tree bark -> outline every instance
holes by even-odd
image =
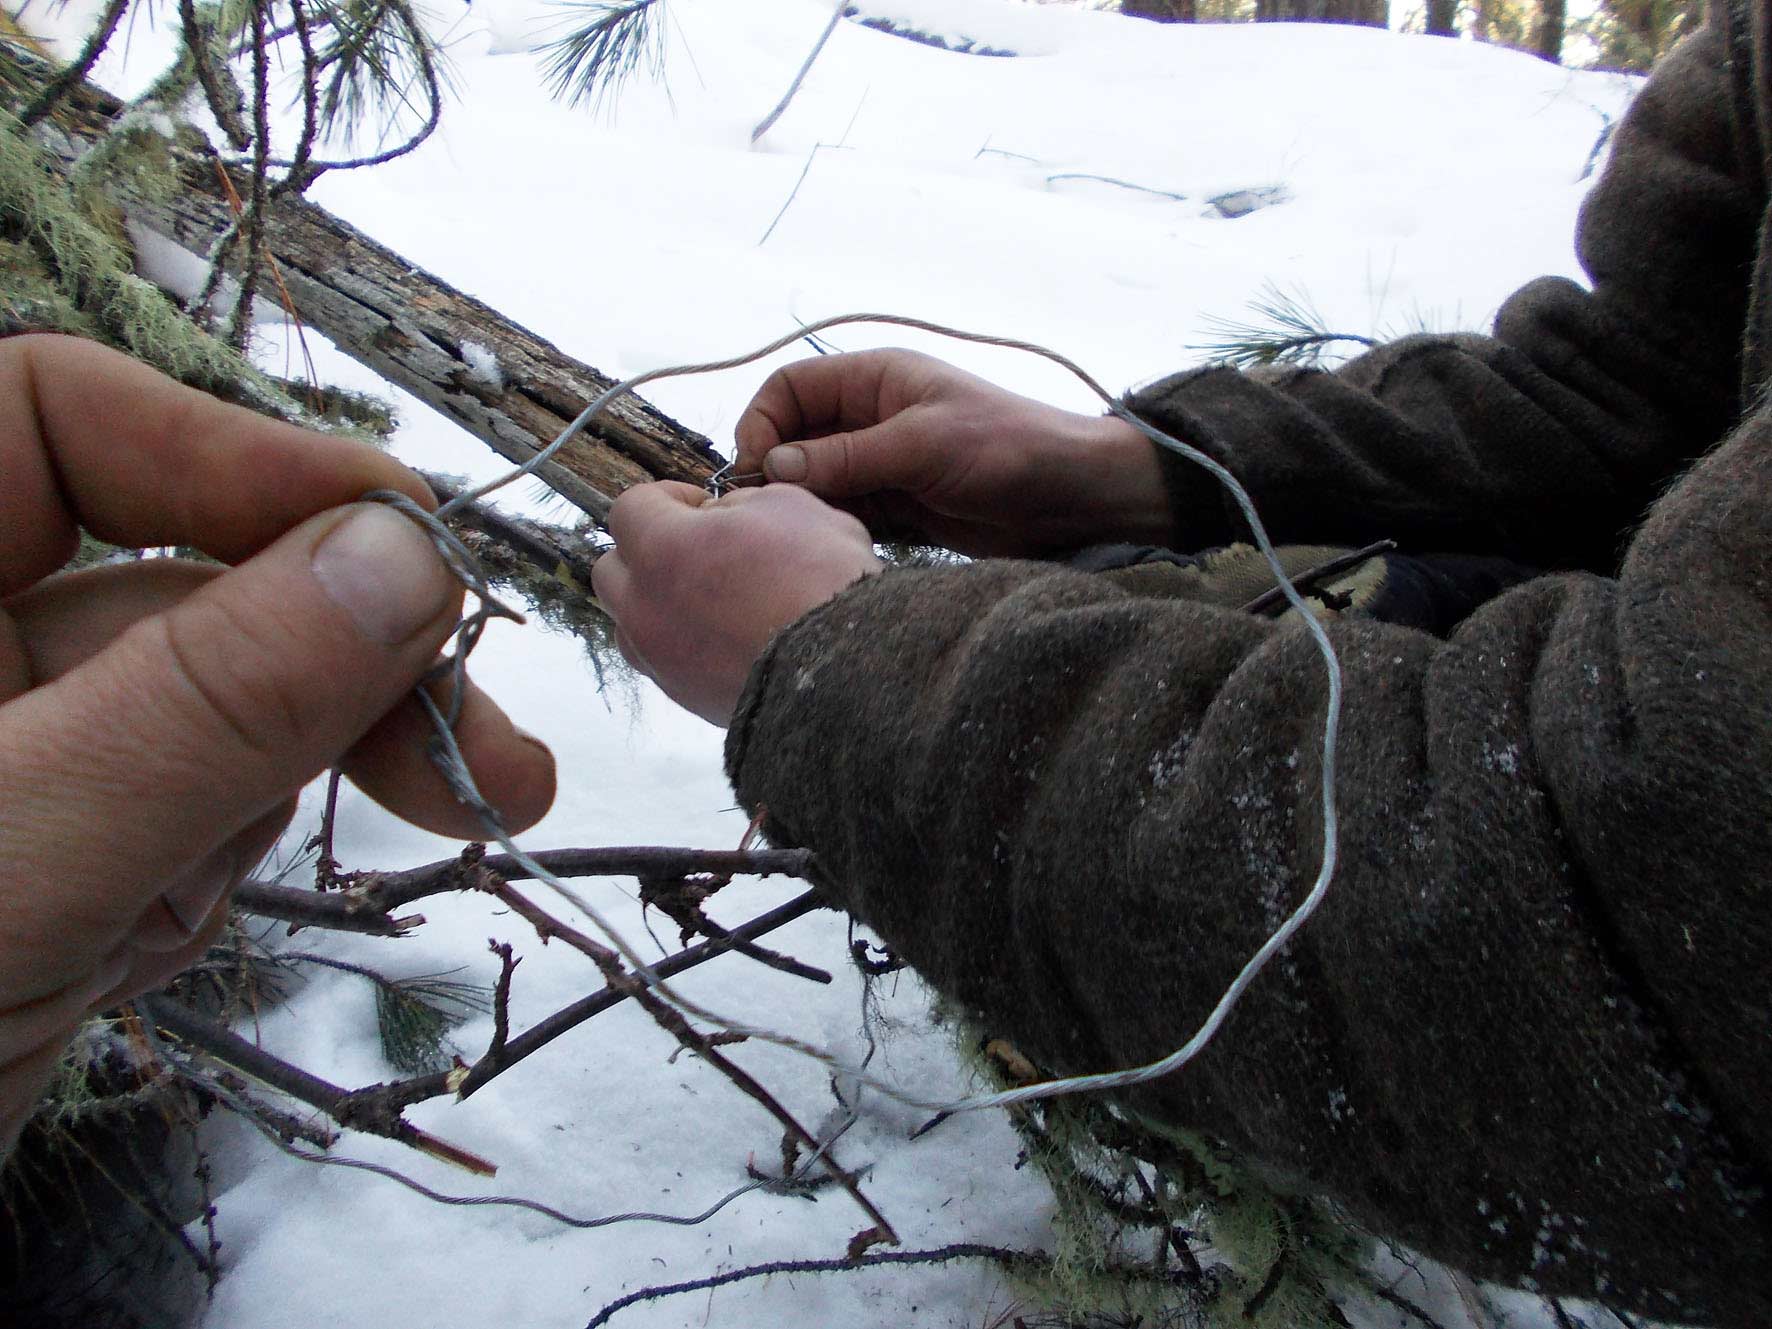
[[[1554,64],[1560,64],[1562,47],[1566,30],[1567,0],[1539,0],[1532,36],[1532,48],[1535,54]]]
[[[1388,25],[1388,0],[1256,0],[1256,21],[1285,21],[1343,23],[1382,27]]]
[[[513,462],[527,461],[613,381],[488,306],[425,272],[315,204],[287,195],[271,204],[264,235],[301,319],[381,377],[415,395]],[[599,523],[610,499],[633,484],[661,478],[700,483],[723,463],[706,439],[632,394],[613,404],[537,475]],[[182,188],[169,200],[129,192],[117,199],[130,221],[203,257],[236,220],[215,152],[183,138],[173,149]],[[114,125],[124,104],[89,83],[81,83],[34,130],[51,163],[65,169]],[[17,50],[0,47],[0,80],[16,86],[42,77]],[[499,373],[490,375],[466,355],[470,345],[494,354]],[[228,168],[240,197],[250,192],[245,173]]]
[[[1122,0],[1119,11],[1125,15],[1139,17],[1161,22],[1195,22],[1197,17],[1197,0]]]
[[[1456,19],[1460,0],[1428,0],[1426,15],[1426,30],[1428,34],[1451,37],[1456,35]]]

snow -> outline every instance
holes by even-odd
[[[310,196],[430,271],[612,375],[739,353],[819,316],[864,308],[901,312],[1052,345],[1111,385],[1130,385],[1190,364],[1211,316],[1238,318],[1266,284],[1301,291],[1337,329],[1360,333],[1481,326],[1508,291],[1542,272],[1577,275],[1569,239],[1591,147],[1634,84],[1471,43],[1331,26],[1160,26],[1062,5],[988,0],[865,0],[861,13],[1018,57],[966,56],[843,22],[790,109],[755,148],[750,128],[777,100],[830,15],[828,0],[670,0],[663,83],[638,73],[600,115],[551,102],[530,47],[563,21],[543,0],[441,6],[461,96],[421,151],[379,169],[325,176]],[[297,1163],[244,1136],[232,1151],[218,1220],[227,1270],[206,1323],[212,1329],[283,1329],[296,1295],[308,1326],[579,1325],[621,1293],[766,1260],[835,1257],[866,1221],[841,1194],[809,1200],[753,1191],[701,1225],[626,1224],[575,1232],[518,1209],[437,1206],[368,1173]],[[349,1136],[338,1152],[388,1165],[454,1195],[518,1194],[584,1216],[638,1209],[694,1214],[778,1156],[779,1131],[761,1111],[626,1007],[586,1024],[466,1101],[416,1107],[415,1123],[500,1165],[486,1182],[373,1137]],[[655,843],[731,847],[745,828],[720,771],[720,734],[651,693],[599,695],[576,641],[499,623],[474,657],[476,677],[558,755],[562,795],[526,847]],[[920,1115],[871,1094],[838,1151],[914,1248],[961,1240],[1050,1248],[1051,1202],[1000,1117],[960,1117],[912,1144]],[[981,1325],[1015,1299],[991,1268],[961,1265],[753,1282],[626,1310],[615,1324]],[[426,900],[427,924],[405,942],[306,934],[301,944],[402,975],[455,968],[490,984],[489,936],[518,948],[512,1022],[519,1030],[598,986],[589,963],[476,898]],[[827,990],[730,956],[681,981],[693,996],[860,1057],[866,1049],[842,920],[825,913],[792,924],[769,943],[840,975]],[[388,1080],[365,983],[326,971],[259,1023],[263,1045],[342,1085]],[[934,1095],[971,1087],[919,984],[900,975],[883,992],[889,1029],[873,1068]],[[1022,392],[1093,410],[1083,388],[1041,360],[897,330],[846,327],[830,335],[844,349],[898,343],[931,350]],[[411,829],[347,791],[337,841],[346,867],[397,867],[444,857],[458,847]],[[785,355],[738,372],[656,384],[656,404],[723,443],[753,389]],[[416,464],[483,479],[504,468],[484,447],[397,393],[403,424],[395,449]],[[832,1106],[824,1073],[782,1050],[751,1044],[731,1050],[809,1124]],[[119,89],[143,85],[168,34],[141,29],[107,55],[100,74]],[[797,883],[734,884],[713,911],[730,925],[788,898]],[[633,937],[645,938],[631,880],[582,884]],[[1403,1289],[1450,1324],[1466,1323],[1466,1294],[1439,1278]],[[1254,188],[1282,190],[1283,201],[1232,221],[1213,214],[1207,199]],[[325,378],[387,391],[312,335]],[[1519,1327],[1543,1322],[1528,1297],[1495,1296]],[[195,289],[190,268],[156,249],[154,263],[181,289]],[[469,1057],[490,1037],[485,1017],[454,1036]],[[1186,197],[1175,199],[1064,175],[1109,177]],[[312,830],[318,800],[311,791],[291,839]],[[514,508],[549,511],[528,489],[506,492]],[[272,328],[266,356],[289,355],[286,336]]]

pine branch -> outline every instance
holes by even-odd
[[[592,3],[573,6],[590,14],[588,23],[543,46],[546,74],[555,95],[573,106],[599,107],[605,97],[614,95],[634,73],[643,69],[656,80],[664,69],[663,0],[627,0],[621,3]]]
[[[358,141],[368,125],[378,125],[377,137],[384,140],[403,114],[416,111],[411,94],[415,86],[423,91],[425,106],[421,126],[398,145],[357,157],[309,163],[305,171],[313,177],[323,170],[350,169],[380,164],[413,151],[431,135],[440,119],[444,93],[452,80],[442,54],[405,0],[312,0],[314,21],[331,31],[331,38],[319,48],[314,74],[327,76],[317,112],[322,132],[348,144]],[[280,161],[276,165],[290,167],[296,163]]]
[[[1329,345],[1345,341],[1369,347],[1377,344],[1373,337],[1332,331],[1302,292],[1284,290],[1269,282],[1247,306],[1254,317],[1251,321],[1211,318],[1206,321],[1214,339],[1189,345],[1189,349],[1205,353],[1211,359],[1242,369],[1271,364],[1317,365]]]
[[[131,0],[111,0],[79,56],[46,85],[32,101],[17,114],[21,125],[27,127],[39,121],[53,109],[63,96],[85,79],[113,37]]]

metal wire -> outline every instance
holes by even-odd
[[[458,629],[455,652],[441,667],[455,682],[449,707],[439,707],[422,688],[417,694],[436,730],[430,756],[459,799],[477,814],[489,836],[529,872],[592,922],[645,982],[683,1012],[737,1034],[777,1045],[812,1058],[850,1081],[868,1086],[903,1104],[943,1113],[972,1111],[1076,1093],[1127,1088],[1171,1074],[1189,1063],[1210,1043],[1256,977],[1317,911],[1328,891],[1337,863],[1336,760],[1343,696],[1341,667],[1328,635],[1282,565],[1248,492],[1221,463],[1134,415],[1079,365],[1056,351],[1031,342],[966,331],[912,317],[877,313],[836,315],[799,327],[755,351],[726,359],[650,370],[618,383],[597,396],[546,448],[502,477],[456,497],[432,516],[404,497],[384,490],[366,497],[389,504],[420,523],[482,605]],[[511,841],[496,810],[479,791],[451,732],[461,703],[464,662],[491,616],[520,617],[491,599],[478,564],[439,520],[538,469],[614,401],[649,382],[740,367],[764,358],[805,337],[833,327],[864,323],[906,327],[970,343],[1003,347],[1040,356],[1073,374],[1103,401],[1109,410],[1154,443],[1203,468],[1232,495],[1288,604],[1295,610],[1324,660],[1328,684],[1321,759],[1323,834],[1320,868],[1306,897],[1245,963],[1193,1036],[1177,1050],[1154,1062],[1117,1071],[1062,1078],[1000,1092],[949,1101],[923,1098],[872,1076],[816,1045],[713,1012],[670,988],[598,910]]]

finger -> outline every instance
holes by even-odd
[[[888,372],[907,353],[898,351],[873,351],[847,355],[819,356],[792,363],[774,372],[760,388],[735,427],[739,471],[760,471],[764,456],[779,444],[823,436],[835,431],[865,428],[878,422],[884,413],[883,388]]]
[[[659,481],[633,486],[619,495],[608,516],[607,529],[618,546],[643,543],[648,535],[670,527],[685,514],[706,504],[712,496],[698,486],[676,481]]]
[[[353,747],[342,764],[345,773],[364,793],[398,816],[436,834],[461,839],[483,839],[488,831],[476,814],[458,800],[427,754],[434,732],[432,721],[415,700],[408,698],[386,715]],[[515,834],[538,822],[551,805],[557,788],[554,756],[542,741],[518,729],[489,696],[470,680],[453,734],[478,788],[497,811],[506,833]],[[446,681],[429,688],[434,699],[442,706],[450,690]]]
[[[29,687],[51,682],[96,655],[137,621],[166,611],[223,573],[217,566],[167,559],[86,570],[49,579],[6,602],[25,644]],[[416,702],[408,698],[377,723],[342,762],[347,775],[374,800],[397,815],[439,835],[476,839],[486,831],[457,800],[427,755],[431,724]],[[495,703],[470,681],[455,736],[475,780],[513,833],[538,821],[552,801],[555,782],[553,756],[537,739],[519,733]]]
[[[878,425],[858,431],[833,433],[821,438],[778,446],[764,455],[762,470],[770,481],[797,485],[827,499],[846,499],[884,492],[918,493],[934,485],[950,462],[937,439],[920,427],[916,407]]]
[[[72,337],[28,336],[0,341],[0,401],[14,404],[0,415],[0,530],[7,532],[7,549],[0,556],[0,595],[17,590],[63,565],[74,550],[79,526],[123,546],[188,544],[229,563],[251,555],[295,524],[377,488],[396,488],[433,507],[428,486],[398,462],[362,444],[300,430],[185,387],[116,351]]]
[[[592,568],[592,582],[594,595],[615,623],[619,642],[623,621],[628,617],[633,600],[635,582],[632,570],[621,549],[617,548],[604,554]]]
[[[140,621],[91,660],[0,708],[0,748],[10,758],[0,773],[0,856],[13,876],[0,886],[0,918],[23,948],[35,944],[77,969],[81,957],[110,949],[165,882],[264,815],[336,760],[406,693],[435,656],[458,614],[459,589],[424,535],[407,519],[380,505],[358,505],[307,522],[240,567],[212,581],[169,610]],[[53,878],[57,885],[57,911],[28,907],[21,893]],[[0,1005],[12,994],[10,980],[0,977]]]

